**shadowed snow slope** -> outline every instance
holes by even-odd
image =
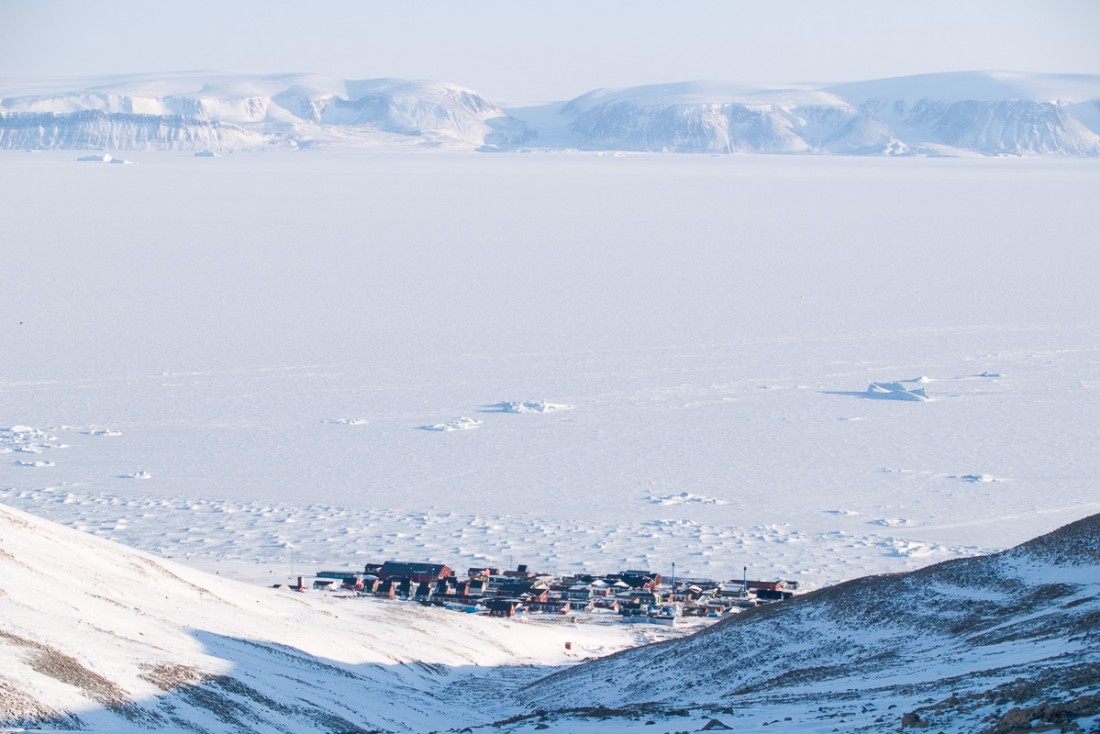
[[[756,608],[688,637],[621,653],[546,678],[520,692],[526,704],[539,709],[603,706],[623,710],[711,709],[718,713],[752,705],[778,714],[787,705],[796,705],[795,719],[830,701],[848,707],[846,731],[894,729],[903,710],[914,713],[937,731],[999,730],[1011,705],[1036,708],[1024,720],[1065,715],[1058,705],[1076,705],[1076,719],[1091,721],[1100,713],[1100,667],[1100,520],[1098,514],[996,555],[944,562],[912,573],[862,578],[770,606]],[[889,708],[901,709],[881,719]]]
[[[580,656],[610,652],[630,644],[629,626],[541,625],[422,608],[247,586],[224,580],[0,507],[0,725],[94,731],[442,731],[482,725],[486,730],[631,731],[657,719],[677,728],[718,716],[752,730],[767,722],[780,731],[879,731],[896,729],[901,718],[947,732],[1008,732],[1018,722],[1090,723],[1100,716],[1100,638],[1100,516],[1093,516],[997,555],[947,562],[907,574],[863,578],[739,615],[688,638],[630,650],[531,682],[547,666],[568,662],[565,639]],[[534,714],[518,715],[510,692]]]
[[[497,620],[405,604],[379,603],[246,585],[218,578],[0,506],[0,725],[88,730],[293,731],[423,731],[476,722],[487,715],[447,690],[478,690],[488,675],[497,690],[536,677],[537,667],[571,662],[567,655],[596,655],[631,644],[633,635],[615,628],[581,629]],[[566,653],[563,640],[573,641],[573,653]]]

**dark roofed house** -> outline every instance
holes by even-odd
[[[501,617],[513,617],[521,604],[518,599],[495,598],[488,601],[488,607],[490,616]]]
[[[408,562],[387,561],[379,568],[378,575],[382,580],[400,578],[404,578],[417,583],[424,581],[432,582],[452,575],[451,569],[444,564]]]

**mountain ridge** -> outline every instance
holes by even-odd
[[[962,155],[1100,157],[1100,75],[1005,72],[955,72],[832,84],[770,88],[716,81],[690,81],[591,91],[560,104],[548,115],[545,105],[504,109],[470,88],[444,82],[389,78],[350,80],[315,74],[234,75],[188,73],[66,80],[55,78],[39,82],[0,77],[0,149],[238,151],[270,148],[349,147],[407,147],[491,151],[561,150],[842,155]]]

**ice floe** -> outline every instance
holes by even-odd
[[[950,475],[949,474],[948,479],[954,479],[969,483],[991,483],[998,482],[1003,480],[986,473],[980,474]]]
[[[907,401],[925,401],[929,399],[923,388],[909,389],[900,382],[883,383],[871,382],[866,391],[866,398],[885,399]]]
[[[57,436],[52,435],[46,431],[29,426],[17,424],[6,428],[0,428],[0,454],[20,453],[41,454],[47,451],[65,447],[58,442]],[[40,462],[22,463],[21,465],[28,466],[36,464],[42,465],[41,461]]]
[[[558,403],[552,403],[545,401],[528,402],[512,401],[505,401],[487,406],[487,409],[491,412],[518,413],[549,413],[574,409],[573,405]]]
[[[685,491],[677,494],[661,496],[650,496],[646,498],[646,501],[651,504],[667,506],[690,504],[720,505],[730,504],[728,500],[719,498],[696,495]]]
[[[422,430],[438,432],[449,432],[474,429],[478,427],[482,424],[481,420],[476,419],[463,416],[447,422],[420,426],[418,428]]]
[[[355,426],[366,425],[371,421],[365,418],[333,418],[329,419],[324,419],[321,423],[329,424]]]
[[[119,475],[119,478],[128,479],[141,479],[143,480],[152,478],[152,474],[146,470],[142,470],[137,472]]]
[[[910,520],[903,518],[880,518],[874,520],[868,521],[868,524],[876,525],[886,527],[902,527],[910,525]]]
[[[93,162],[128,165],[132,164],[132,161],[124,159],[115,158],[109,154],[106,153],[102,154],[97,154],[79,157],[77,160],[81,162]]]

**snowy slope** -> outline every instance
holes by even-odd
[[[487,731],[645,731],[646,721],[695,730],[712,717],[754,731],[767,722],[779,731],[885,731],[905,720],[946,732],[1009,731],[1014,722],[1095,724],[1100,714],[1096,689],[1100,674],[1100,516],[1094,516],[995,556],[947,562],[908,574],[864,578],[739,615],[688,638],[641,647],[532,680],[561,664],[627,647],[636,633],[632,628],[497,620],[401,604],[367,601],[237,584],[0,507],[0,726],[101,731],[287,732],[292,731],[457,731],[473,725]]]
[[[498,690],[538,674],[536,666],[556,665],[632,644],[633,634],[616,628],[526,624],[419,607],[244,585],[215,577],[0,506],[0,726],[103,730],[280,731],[427,731],[459,722],[475,723],[489,714],[452,691]],[[573,642],[573,652],[565,651],[564,640]]]
[[[550,676],[520,692],[528,706],[545,710],[601,706],[627,713],[645,707],[649,714],[672,709],[710,710],[717,714],[767,709],[770,716],[794,713],[792,719],[837,718],[830,704],[848,708],[841,716],[844,731],[893,731],[904,711],[940,731],[981,731],[1014,721],[1094,722],[1100,713],[1100,646],[1100,515],[1095,515],[997,555],[946,562],[907,574],[862,578],[772,606],[753,609],[687,638],[629,651]],[[1065,711],[1055,711],[1059,703],[1075,711],[1067,721]],[[1027,715],[1009,714],[1012,707],[1031,710]]]
[[[71,90],[59,90],[55,83],[39,93],[29,93],[25,85],[11,85],[14,93],[0,92],[0,149],[148,149],[229,151],[279,145],[289,147],[320,144],[363,145],[414,145],[467,149],[519,144],[530,135],[525,126],[471,90],[445,83],[387,79],[352,81],[314,75],[231,76],[209,75],[173,75],[162,78],[138,76],[99,80],[73,80]]]

